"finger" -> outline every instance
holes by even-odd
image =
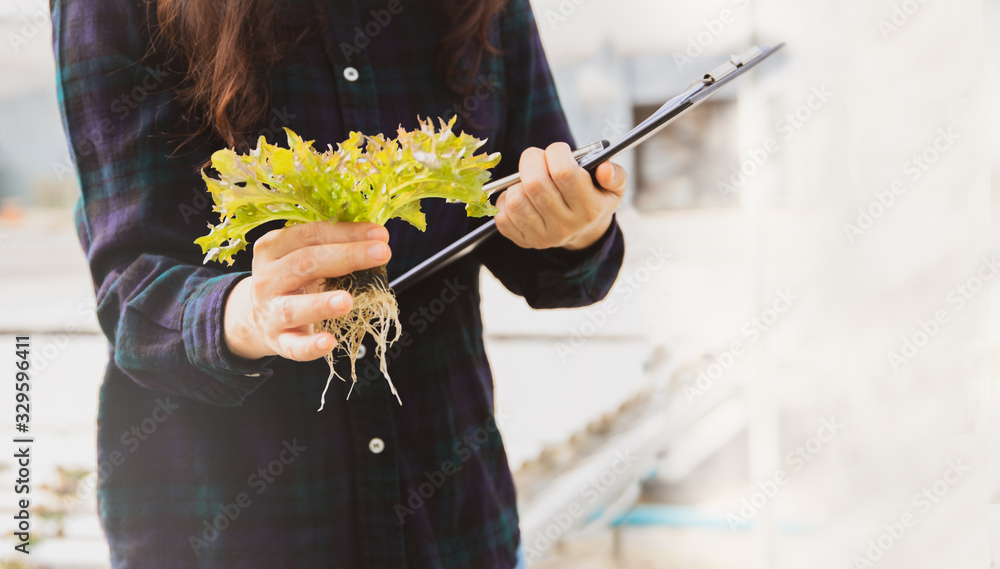
[[[549,174],[557,190],[569,209],[575,212],[581,212],[588,201],[593,200],[593,184],[587,171],[580,167],[568,145],[564,143],[556,143],[548,147],[545,152],[545,157]]]
[[[360,241],[360,242],[319,245],[298,249],[273,262],[268,268],[268,275],[277,275],[263,283],[262,298],[268,298],[296,291],[322,278],[332,278],[349,274],[353,272],[386,264],[391,256],[391,251],[386,243],[379,241]]]
[[[519,164],[519,172],[524,195],[541,215],[541,220],[544,227],[548,228],[550,220],[557,223],[565,223],[572,217],[572,212],[556,185],[548,166],[547,153],[535,148],[523,152]],[[568,145],[562,144],[568,152]]]
[[[261,260],[268,261],[279,259],[300,248],[333,243],[345,243],[369,240],[388,242],[389,236],[387,228],[374,223],[317,221],[309,223],[294,225],[267,233],[254,243],[254,258],[261,256]]]
[[[541,243],[545,234],[545,223],[542,216],[524,194],[523,184],[518,184],[505,191],[504,211],[510,222],[520,231],[526,242],[536,244]],[[518,244],[522,246],[528,246],[523,243]]]
[[[281,296],[274,298],[257,311],[260,315],[257,319],[263,329],[274,334],[291,329],[309,325],[342,316],[350,312],[353,302],[351,295],[344,291],[334,291],[325,293],[290,295]]]
[[[302,362],[315,360],[328,354],[336,345],[336,341],[331,333],[308,334],[297,330],[282,332],[276,339],[281,355],[288,359]]]
[[[627,183],[627,174],[624,168],[617,164],[610,162],[604,162],[596,169],[596,178],[600,189],[610,192],[620,198],[624,196]]]
[[[496,205],[499,210],[494,218],[498,229],[500,233],[518,245],[524,247],[527,239],[523,232],[513,223],[506,209],[506,198],[507,192],[504,192],[498,197]]]

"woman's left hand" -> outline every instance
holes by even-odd
[[[499,232],[522,248],[543,249],[558,247],[574,250],[583,249],[597,241],[609,227],[612,217],[624,194],[626,185],[626,172],[621,166],[607,161],[598,167],[596,175],[600,187],[595,186],[589,173],[578,165],[568,144],[555,142],[545,150],[530,148],[521,154],[519,166],[521,181],[500,195],[497,202],[498,212],[495,217]]]

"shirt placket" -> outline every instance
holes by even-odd
[[[406,566],[403,526],[395,507],[402,503],[400,475],[400,450],[392,415],[396,401],[389,391],[385,377],[378,371],[374,348],[369,338],[365,343],[365,355],[356,361],[359,383],[355,385],[346,407],[351,431],[349,435],[353,458],[360,559],[363,567],[373,569],[398,569]],[[374,73],[367,53],[362,49],[358,53],[355,37],[362,25],[356,0],[315,0],[323,26],[322,37],[325,54],[333,76],[343,128],[371,135],[377,134],[380,124]]]
[[[390,392],[384,375],[378,371],[378,361],[370,338],[365,340],[362,354],[356,361],[358,379],[346,404],[350,432],[348,436],[354,461],[354,488],[345,490],[354,492],[357,511],[358,549],[362,567],[374,569],[398,569],[406,567],[406,554],[402,522],[396,512],[399,504],[403,504],[400,476],[400,447],[392,412],[399,404]],[[349,365],[342,365],[338,373],[351,382]]]
[[[358,0],[315,0],[324,27],[322,35],[324,49],[336,86],[343,127],[348,131],[359,131],[368,135],[379,134],[380,122],[375,76],[366,47],[368,37],[364,34]]]
[[[365,341],[363,355],[357,361],[358,380],[346,405],[351,430],[350,437],[354,459],[354,472],[360,556],[363,567],[374,569],[399,569],[407,566],[402,521],[396,512],[402,502],[400,474],[400,449],[394,422],[392,418],[396,400],[389,391],[385,377],[379,372],[374,347],[369,339]]]

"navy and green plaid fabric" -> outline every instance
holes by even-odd
[[[206,264],[193,240],[204,234],[214,215],[196,168],[223,143],[209,134],[178,150],[177,140],[195,129],[176,97],[179,65],[148,46],[158,31],[146,1],[60,0],[52,5],[59,98],[82,189],[74,216],[94,281],[100,325],[110,344],[110,357],[100,395],[97,450],[99,512],[115,568],[512,568],[519,539],[514,486],[494,414],[492,377],[484,349],[478,274],[484,264],[505,286],[539,308],[583,306],[604,297],[618,275],[624,247],[617,223],[588,251],[522,250],[498,235],[477,252],[398,296],[405,336],[391,351],[388,367],[404,404],[399,407],[373,360],[373,345],[358,363],[360,380],[347,401],[348,383],[332,384],[325,411],[315,412],[329,370],[323,360],[301,364],[274,357],[249,362],[233,355],[223,342],[223,303],[235,283],[250,274],[252,250],[241,254],[235,267]],[[458,98],[434,74],[433,55],[444,21],[424,0],[296,0],[283,3],[278,18],[304,35],[269,75],[273,107],[260,132],[279,141],[285,125],[324,148],[357,130],[370,134],[416,128],[418,117],[459,117],[460,128],[490,140],[485,150],[504,153],[495,177],[514,172],[522,149],[571,139],[527,0],[513,0],[489,32],[504,52],[483,64],[474,94]],[[486,220],[467,218],[461,205],[427,202],[428,232],[390,221],[391,277],[403,272]],[[344,76],[348,66],[358,71],[356,81]]]

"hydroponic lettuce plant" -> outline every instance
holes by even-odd
[[[427,224],[419,200],[435,197],[466,204],[466,214],[478,217],[497,213],[482,187],[490,177],[489,170],[499,162],[500,154],[475,154],[485,141],[453,132],[455,118],[435,129],[432,120],[420,120],[418,129],[410,131],[400,128],[395,139],[352,132],[347,140],[321,153],[287,127],[288,149],[268,143],[263,136],[248,154],[238,154],[230,148],[217,151],[211,157],[211,165],[219,174],[218,180],[201,172],[221,220],[206,235],[195,240],[206,254],[204,262],[218,261],[233,265],[233,256],[247,247],[246,234],[259,225],[275,220],[286,220],[286,226],[317,221],[373,222],[384,225],[390,219],[401,218],[424,232]],[[323,322],[322,329],[336,336],[338,347],[350,357],[352,381],[357,382],[355,363],[365,334],[374,336],[381,372],[389,378],[385,357],[387,347],[400,338],[399,310],[383,266],[325,280],[323,290],[347,290],[355,300],[350,314]],[[325,356],[331,370],[321,400],[321,411],[330,382],[336,376],[333,353]],[[401,404],[397,390],[389,379],[390,388]],[[390,339],[390,327],[395,327],[395,335]]]

